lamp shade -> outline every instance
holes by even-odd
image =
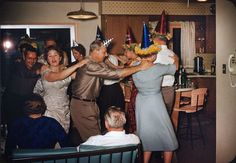
[[[78,20],[87,20],[97,18],[97,15],[95,13],[83,10],[81,6],[80,10],[76,11],[69,12],[67,15],[68,18]]]

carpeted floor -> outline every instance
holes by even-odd
[[[216,161],[216,122],[215,115],[209,115],[202,113],[204,114],[200,115],[200,119],[202,123],[202,127],[204,135],[205,141],[205,146],[203,143],[201,139],[193,141],[193,147],[192,149],[191,142],[185,139],[178,138],[179,143],[179,147],[177,151],[175,152],[172,163],[215,163]],[[162,155],[161,152],[154,152],[152,156],[151,163],[163,163]],[[198,131],[197,125],[194,121],[193,124],[193,132]]]
[[[174,153],[173,161],[171,162],[176,163],[214,163],[216,162],[215,157],[216,159],[216,124],[215,115],[211,115],[203,114],[200,117],[201,123],[202,121],[202,125],[205,141],[205,146],[201,140],[195,140],[193,143],[193,149],[190,142],[184,139],[180,139],[178,135],[179,146],[178,150]],[[153,152],[152,158],[150,163],[163,163],[163,157],[161,152]],[[198,126],[194,121],[193,124],[193,129],[195,132]],[[0,158],[0,163],[5,163],[6,161],[2,158]]]

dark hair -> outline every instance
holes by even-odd
[[[20,45],[19,48],[19,49],[21,53],[25,51],[26,49],[31,48],[33,48],[31,47],[33,46],[28,43],[24,43]]]
[[[26,56],[28,52],[35,52],[38,57],[38,53],[37,48],[36,50],[33,46],[29,45],[30,46],[26,45],[28,46],[25,45],[24,57],[25,56]],[[22,48],[22,50],[23,50],[23,49]]]
[[[48,37],[44,40],[44,44],[46,44],[47,41],[54,41],[57,45],[57,42],[55,38],[51,36],[52,37]]]
[[[30,96],[29,96],[28,100],[25,101],[23,109],[25,114],[29,115],[36,114],[44,114],[45,110],[46,112],[46,108],[47,108],[43,98],[39,95],[34,93],[35,94],[33,94]]]
[[[47,61],[49,51],[53,50],[57,51],[59,55],[62,59],[61,58],[60,64],[63,64],[64,56],[63,55],[63,51],[58,47],[54,46],[50,46],[46,48],[45,51],[44,55],[44,59]]]
[[[164,36],[163,36],[159,35],[161,36],[156,36],[156,39],[158,39],[165,42],[167,44],[168,43],[168,39]]]
[[[85,48],[82,44],[78,44],[78,45],[71,48],[73,51],[73,49],[77,51],[84,57],[86,56],[86,49]]]

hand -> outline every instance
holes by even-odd
[[[126,64],[129,60],[128,59],[125,55],[120,56],[114,55],[122,64]]]
[[[37,75],[40,75],[41,71],[40,69],[37,69],[36,72]]]
[[[88,64],[86,63],[90,60],[88,59],[85,59],[81,60],[81,61],[77,63],[78,68],[84,66],[86,64]]]
[[[145,70],[153,66],[153,62],[150,62],[146,60],[142,60],[141,65],[140,63],[141,70]]]
[[[117,69],[121,69],[125,67],[124,65],[121,65],[117,66]]]

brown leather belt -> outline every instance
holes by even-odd
[[[83,99],[78,97],[72,96],[72,98],[83,101],[90,102],[96,102],[96,99]]]

